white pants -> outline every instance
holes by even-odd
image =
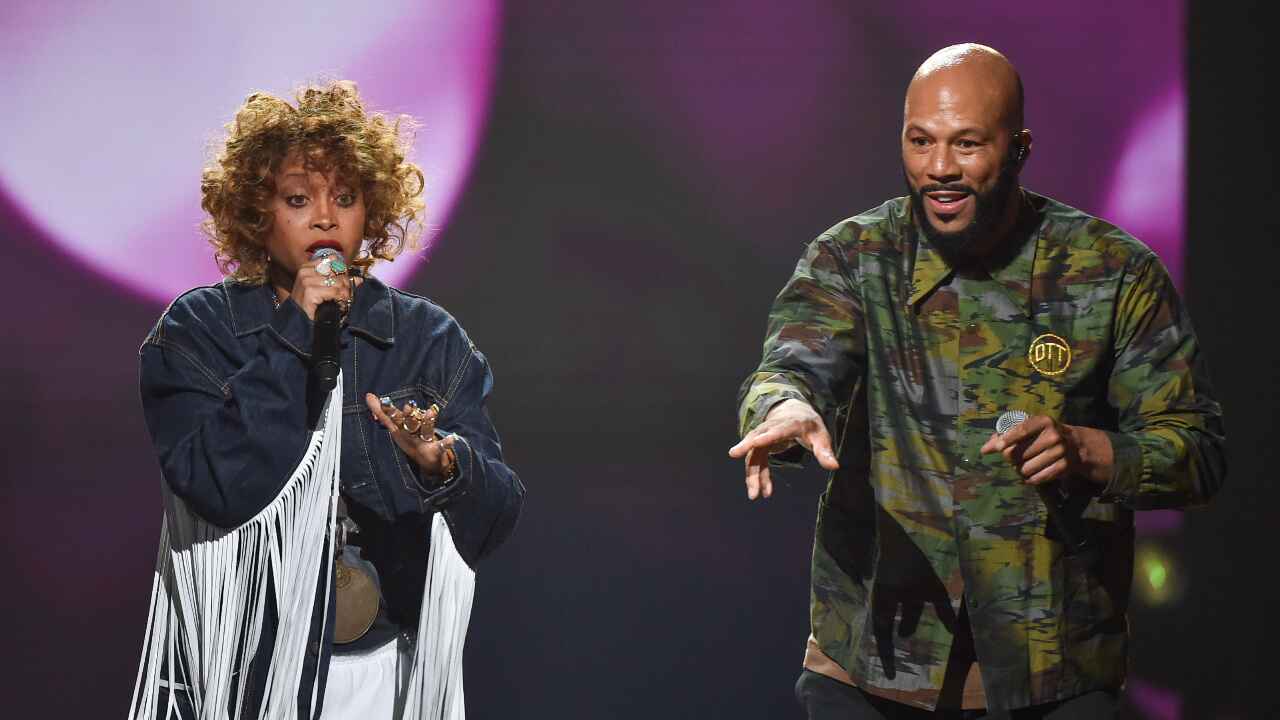
[[[331,655],[321,720],[344,720],[351,718],[374,720],[394,720],[402,715],[403,688],[407,682],[412,661],[412,645],[401,636],[381,646],[359,654],[347,655]]]

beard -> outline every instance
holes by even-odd
[[[971,257],[976,247],[982,246],[982,240],[989,237],[996,232],[1019,185],[1015,159],[1007,155],[1002,164],[995,184],[988,192],[980,193],[964,183],[930,184],[914,190],[904,170],[915,219],[932,246],[946,257],[959,259]],[[963,192],[973,196],[975,200],[974,218],[966,226],[957,230],[944,232],[936,228],[928,217],[924,205],[924,193],[941,191],[952,192]]]

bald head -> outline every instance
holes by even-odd
[[[1023,128],[1023,87],[1020,77],[1011,62],[1002,54],[990,47],[974,43],[964,43],[943,48],[932,55],[919,67],[912,79],[907,91],[904,115],[910,116],[913,102],[937,101],[940,93],[948,100],[964,99],[992,114],[990,119],[997,121],[1009,132],[1017,132]]]

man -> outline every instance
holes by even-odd
[[[1203,504],[1221,485],[1225,472],[1222,423],[1190,323],[1162,264],[1148,248],[1112,225],[1020,187],[1018,177],[1031,152],[1032,134],[1023,127],[1022,84],[1013,66],[992,48],[970,44],[944,48],[920,66],[907,91],[901,142],[909,195],[840,223],[813,241],[773,305],[762,363],[741,390],[741,440],[729,454],[745,460],[748,498],[772,493],[770,462],[795,462],[806,449],[833,475],[820,503],[812,565],[812,629],[796,694],[812,718],[881,718],[988,715],[1061,719],[1113,717],[1127,666],[1126,608],[1133,564],[1133,511]]]

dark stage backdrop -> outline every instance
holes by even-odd
[[[1268,316],[1277,256],[1271,131],[1262,112],[1262,18],[1210,4],[1070,2],[1052,10],[986,0],[942,7],[913,0],[897,3],[690,3],[662,0],[646,3],[508,2],[485,19],[492,64],[475,71],[481,96],[440,95],[470,113],[455,136],[474,158],[433,157],[434,167],[452,169],[428,263],[402,272],[399,284],[437,300],[458,317],[493,364],[498,381],[491,408],[510,461],[530,489],[514,538],[481,568],[466,663],[469,712],[476,718],[799,717],[791,693],[807,634],[808,564],[820,474],[789,474],[768,503],[746,503],[739,464],[730,461],[737,384],[758,360],[766,309],[807,241],[833,223],[903,192],[898,145],[903,90],[917,63],[941,45],[973,39],[1004,50],[1023,71],[1036,147],[1024,180],[1030,187],[1124,224],[1156,247],[1180,275],[1227,407],[1232,466],[1227,488],[1210,509],[1146,518],[1134,613],[1134,675],[1126,716],[1159,719],[1278,717],[1273,688],[1273,541],[1276,380],[1271,368]],[[159,477],[137,402],[136,347],[165,305],[158,291],[179,267],[153,260],[119,229],[145,236],[153,215],[163,242],[198,248],[201,238],[168,209],[151,213],[153,197],[173,200],[168,188],[133,181],[128,163],[103,171],[118,128],[144,126],[159,145],[194,148],[183,183],[198,183],[199,147],[231,111],[241,91],[189,136],[170,130],[216,71],[175,87],[140,87],[120,75],[134,109],[81,103],[74,67],[58,74],[62,95],[8,98],[4,114],[42,113],[93,140],[75,161],[39,158],[61,138],[30,123],[0,146],[0,265],[7,269],[0,306],[8,310],[0,369],[11,410],[3,414],[4,602],[9,653],[5,717],[117,717],[124,712],[136,670],[160,519]],[[440,52],[465,65],[468,48],[418,47],[400,30],[395,52],[379,51],[388,77],[415,87]],[[60,19],[20,2],[21,46],[45,64]],[[396,98],[378,64],[364,64],[355,79]],[[21,193],[18,167],[52,170]],[[4,87],[21,86],[21,56],[3,70]],[[422,132],[451,128],[448,106]],[[84,57],[85,88],[104,79]],[[174,62],[194,50],[174,43]],[[390,110],[427,108],[407,99]]]

